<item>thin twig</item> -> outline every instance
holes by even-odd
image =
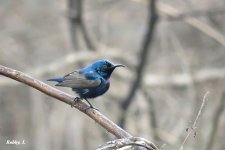
[[[109,132],[116,136],[116,137],[121,138],[130,137],[131,135],[121,128],[114,123],[98,111],[97,111],[93,109],[87,109],[89,106],[83,102],[82,101],[78,101],[74,102],[74,97],[61,91],[50,86],[42,82],[27,75],[22,72],[12,69],[8,68],[4,66],[0,65],[0,75],[2,75],[10,78],[25,84],[38,90],[45,94],[46,94],[72,106],[72,105],[79,110],[87,115],[95,121]]]
[[[197,122],[202,112],[204,106],[206,102],[208,94],[210,93],[208,92],[206,92],[202,101],[202,103],[197,115],[195,119],[193,124],[192,124],[191,128],[188,128],[187,131],[188,133],[183,142],[180,148],[180,150],[183,150],[185,144],[189,137],[192,133],[196,133],[195,129],[197,128]]]

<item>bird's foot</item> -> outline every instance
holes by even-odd
[[[85,98],[86,101],[89,105],[89,107],[85,109],[85,111],[91,108],[92,109],[96,109],[94,110],[100,111],[92,105],[88,100],[89,99]]]
[[[93,109],[97,111],[98,111],[100,110],[92,105],[91,105],[84,110],[87,111],[89,109]]]
[[[71,103],[71,107],[73,108],[74,107],[76,102],[80,100],[80,98],[79,97],[75,97],[73,103]]]

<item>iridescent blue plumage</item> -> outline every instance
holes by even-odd
[[[85,99],[90,105],[92,107],[91,103],[86,99],[90,98],[94,98],[99,96],[103,94],[109,89],[110,83],[109,79],[113,71],[116,67],[124,67],[124,65],[118,64],[120,65],[115,65],[110,62],[111,61],[105,60],[98,60],[91,65],[76,71],[70,73],[62,77],[50,79],[47,81],[52,81],[59,82],[55,85],[58,86],[69,87],[78,94],[81,99]]]

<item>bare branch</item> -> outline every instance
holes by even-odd
[[[184,18],[183,21],[188,24],[197,29],[203,33],[207,35],[219,43],[223,46],[225,47],[225,36],[219,31],[218,31],[209,25],[205,23],[199,19],[191,16],[188,16]],[[179,15],[180,13],[180,12],[177,8],[170,5],[161,1],[159,1],[157,6],[158,11],[161,16],[171,17],[175,17]],[[131,0],[133,1],[144,4],[144,5],[147,4],[147,0]],[[223,13],[220,11],[219,11],[219,12]]]
[[[81,5],[81,1],[77,0],[79,1],[73,0],[68,0],[68,7],[69,9],[68,13],[70,24],[69,23],[70,27],[71,41],[71,42],[73,46],[75,49],[79,49],[79,44],[77,34],[78,36],[78,30],[77,30],[79,26],[79,23],[81,19],[82,7],[80,7]]]
[[[144,71],[144,69],[147,59],[149,51],[152,41],[156,23],[157,21],[157,16],[155,0],[149,0],[149,4],[148,11],[149,9],[148,16],[149,16],[148,21],[148,25],[147,34],[145,35],[141,49],[141,53],[139,59],[139,64],[136,70],[136,72],[137,74],[134,82],[127,97],[123,102],[121,105],[122,109],[125,112],[129,107],[134,98],[135,94],[141,83]],[[122,127],[124,126],[125,118],[125,113],[122,113],[124,114],[119,121],[119,123]]]
[[[194,121],[194,122],[190,128],[187,128],[187,131],[188,133],[183,142],[180,148],[180,150],[183,150],[184,146],[190,135],[194,133],[195,135],[196,131],[195,130],[197,127],[196,128],[197,122],[202,112],[204,106],[206,102],[208,94],[210,93],[208,92],[206,92],[202,101],[202,104]]]
[[[145,148],[148,150],[159,150],[153,143],[148,141],[145,139],[138,137],[129,137],[131,138],[126,138],[114,140],[115,141],[110,141],[96,149],[99,150],[103,150],[114,149],[125,148],[126,146],[126,149],[131,149],[131,147],[136,147],[134,146]]]
[[[88,105],[81,101],[78,101],[74,102],[74,97],[61,91],[54,88],[44,83],[25,74],[19,71],[5,67],[1,65],[0,66],[0,74],[2,75],[10,78],[23,83],[40,91],[43,93],[55,98],[63,102],[72,106],[72,105],[79,110],[87,115],[95,121],[109,132],[119,138],[130,137],[131,135],[121,128],[114,123],[98,111],[91,109],[87,109]]]
[[[76,50],[77,49],[81,48],[79,47],[78,32],[79,27],[80,29],[86,44],[88,48],[88,49],[92,50],[96,50],[95,44],[94,43],[91,39],[84,22],[83,15],[83,0],[68,0],[69,15],[68,15],[70,20],[68,21],[70,21],[71,39],[72,44]]]
[[[183,21],[188,24],[192,26],[205,34],[212,38],[223,46],[225,47],[225,36],[215,29],[209,25],[198,19],[190,16],[189,17],[185,17]],[[179,10],[178,9],[167,4],[162,2],[159,2],[158,4],[158,8],[159,12],[163,15],[173,16],[177,16],[179,14]]]

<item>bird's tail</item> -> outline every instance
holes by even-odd
[[[59,83],[64,81],[64,78],[63,77],[60,77],[56,78],[49,79],[46,81],[54,81]]]

